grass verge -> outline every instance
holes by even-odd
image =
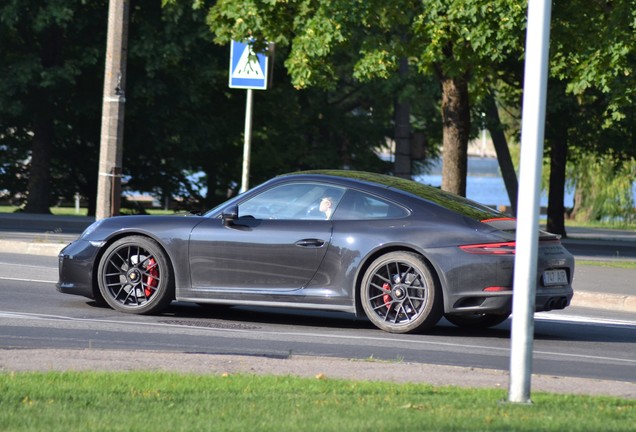
[[[518,431],[629,431],[636,425],[636,401],[617,398],[563,395],[540,393],[533,394],[533,405],[505,404],[506,392],[498,389],[463,389],[416,384],[400,384],[322,379],[241,375],[219,376],[145,372],[104,373],[100,372],[59,372],[39,373],[0,373],[0,430],[21,431],[168,431],[214,430],[219,431],[364,431],[371,430],[386,431],[435,430],[452,431],[495,430]]]
[[[576,263],[577,266],[581,265],[612,268],[636,269],[636,262],[632,261],[599,261],[581,260],[577,260]]]
[[[78,214],[75,208],[69,207],[50,207],[50,210],[53,215],[62,216],[87,216],[88,212],[88,208],[80,208]],[[156,215],[169,214],[175,214],[175,212],[171,210],[153,209],[148,209],[146,213]],[[0,206],[0,213],[13,213],[19,210],[19,208],[14,206]]]

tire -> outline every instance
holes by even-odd
[[[477,313],[475,314],[448,314],[444,316],[447,320],[456,326],[469,329],[482,329],[495,326],[507,320],[510,314],[481,314]]]
[[[97,276],[100,293],[109,306],[118,311],[137,314],[151,314],[160,312],[168,306],[174,297],[174,281],[171,268],[165,253],[156,241],[140,236],[129,236],[117,240],[107,248],[100,261]]]
[[[408,252],[390,252],[380,257],[373,262],[366,271],[361,284],[361,298],[362,306],[366,315],[375,326],[390,333],[406,333],[418,330],[426,330],[434,327],[443,315],[443,301],[441,289],[429,266],[419,255]]]

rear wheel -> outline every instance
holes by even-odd
[[[154,241],[145,237],[137,236],[129,236],[116,241],[107,248],[98,266],[98,283],[101,294],[108,305],[119,311],[138,314],[147,314],[160,312],[171,302],[174,296],[174,283],[171,269],[165,254],[159,245]]]
[[[451,323],[459,327],[465,328],[480,329],[492,327],[504,322],[508,318],[510,314],[448,314],[444,316]]]
[[[443,307],[441,289],[429,266],[419,255],[408,252],[392,252],[384,255],[375,260],[367,270],[362,280],[361,289],[361,299],[363,308],[370,321],[380,329],[393,333],[404,333],[433,328],[443,315]]]

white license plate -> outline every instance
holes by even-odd
[[[548,286],[567,285],[567,275],[565,270],[561,269],[557,270],[548,270],[544,271],[542,276],[543,280],[543,285]]]

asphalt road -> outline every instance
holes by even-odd
[[[445,322],[429,333],[420,335],[391,335],[378,330],[365,320],[359,320],[348,314],[253,308],[231,308],[212,310],[189,304],[175,303],[163,314],[155,316],[141,316],[124,314],[96,306],[89,299],[59,294],[54,287],[57,277],[57,263],[54,257],[23,255],[0,253],[0,344],[1,348],[96,349],[136,350],[277,358],[286,358],[293,355],[331,357],[350,359],[373,359],[390,362],[425,363],[506,371],[509,367],[510,321],[492,329],[472,332],[459,329]],[[636,381],[636,320],[632,314],[607,314],[582,309],[575,312],[538,314],[535,324],[534,359],[533,371],[538,374],[631,382]]]

